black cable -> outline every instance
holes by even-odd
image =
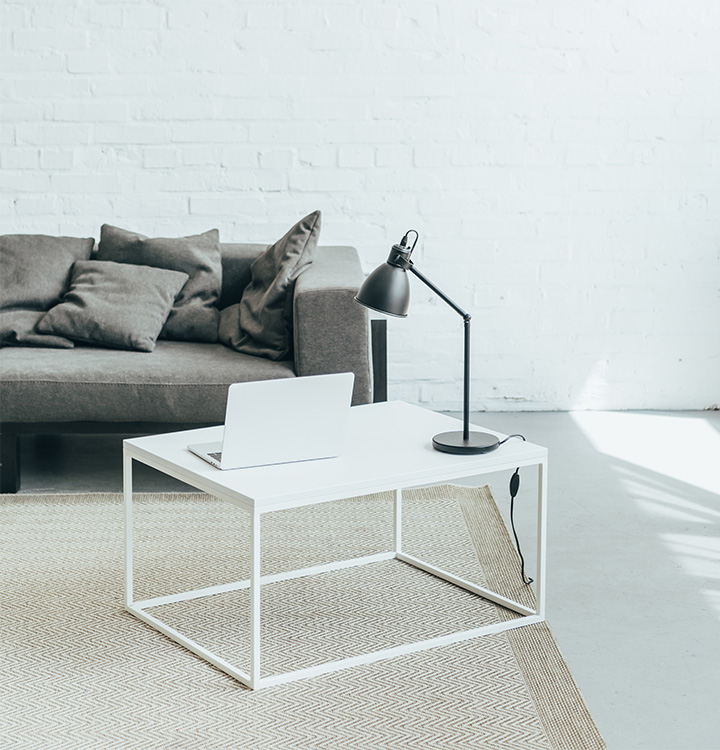
[[[510,439],[515,437],[520,438],[524,441],[526,440],[524,436],[520,434],[511,434],[498,443],[498,445],[502,445]]]
[[[510,514],[511,526],[514,537],[517,550],[521,563],[521,575],[523,582],[527,585],[533,583],[533,579],[526,576],[525,569],[525,562],[521,551],[520,544],[516,530],[514,520],[514,501],[519,489],[519,466],[510,480],[510,490],[511,494],[510,501]]]
[[[517,550],[521,563],[521,575],[523,582],[527,585],[533,583],[533,579],[526,576],[525,569],[525,562],[521,550],[519,539],[516,530],[514,520],[514,502],[519,490],[520,483],[519,466],[515,471],[510,480],[510,516],[511,526]],[[526,440],[524,436],[520,434],[510,434],[498,444],[501,445],[513,437],[521,438],[524,442]]]

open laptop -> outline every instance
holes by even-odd
[[[354,373],[342,373],[237,383],[229,386],[224,431],[222,442],[188,445],[188,449],[217,468],[223,470],[336,457],[341,454],[345,441],[354,380]]]

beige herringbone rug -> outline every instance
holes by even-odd
[[[123,611],[123,540],[121,496],[99,495],[0,496],[1,549],[0,592],[0,747],[5,749],[224,748],[235,750],[400,750],[441,748],[534,750],[542,748],[599,749],[605,746],[546,625],[541,624],[253,692]],[[393,560],[263,587],[263,674],[288,670],[471,627],[515,615],[407,565]],[[202,494],[137,495],[136,510],[136,597],[149,597],[248,577],[248,525],[244,512]],[[529,604],[533,593],[520,582],[516,554],[489,490],[444,486],[404,493],[404,548],[411,553]],[[263,521],[263,574],[383,551],[391,547],[392,501],[389,493],[270,514]],[[248,594],[242,591],[156,608],[154,614],[247,670]]]

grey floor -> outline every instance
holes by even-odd
[[[611,750],[649,749],[696,750],[720,749],[720,412],[529,413],[474,414],[473,422],[506,433],[518,432],[549,449],[548,618],[553,631],[597,723]],[[121,442],[117,436],[71,436],[60,438],[25,438],[22,447],[23,493],[97,491],[121,491]],[[518,529],[531,576],[534,570],[534,519],[537,479],[534,470],[525,469],[517,509]],[[135,491],[176,490],[183,485],[141,466],[135,474]],[[506,512],[508,476],[490,477],[498,503]]]

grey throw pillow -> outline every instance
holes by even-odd
[[[199,235],[177,238],[151,238],[106,224],[101,227],[101,237],[97,254],[98,260],[146,266],[183,272],[189,276],[188,281],[175,302],[161,334],[166,339],[212,342],[217,342],[219,314],[216,303],[220,295],[222,283],[222,269],[218,230],[214,229]]]
[[[150,352],[154,350],[157,338],[170,312],[176,297],[188,279],[188,275],[180,272],[143,266],[100,261],[79,261],[73,265],[70,288],[63,301],[47,312],[37,325],[37,332],[63,336],[77,341],[115,348],[128,349]]]
[[[244,290],[240,302],[221,311],[219,334],[221,342],[241,352],[277,361],[291,358],[293,354],[293,327],[292,312],[295,280],[313,260],[321,226],[321,211],[315,211],[301,220],[253,262],[251,269],[251,280]]]
[[[89,260],[94,244],[94,238],[55,237],[43,235],[18,234],[0,236],[0,347],[8,345],[25,345],[67,348],[74,346],[70,340],[53,336],[44,336],[35,332],[35,324],[42,314],[58,303],[69,284],[72,265],[76,260]]]
[[[73,342],[66,338],[59,336],[41,334],[36,331],[36,324],[47,313],[43,311],[25,310],[9,310],[0,312],[0,347],[9,346],[39,346],[55,348],[73,348]]]

